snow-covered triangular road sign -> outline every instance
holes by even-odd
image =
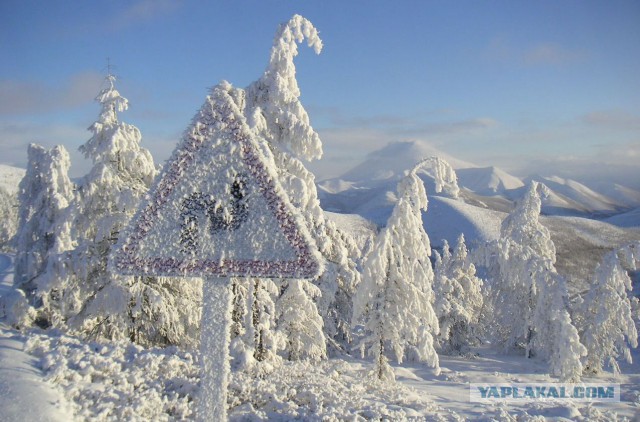
[[[270,152],[255,139],[235,101],[239,91],[234,89],[226,82],[214,88],[156,181],[148,199],[140,208],[115,250],[111,264],[115,272],[132,275],[178,276],[311,278],[319,274],[321,258],[304,222],[290,202],[279,183]]]

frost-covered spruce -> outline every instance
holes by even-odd
[[[427,208],[427,198],[423,183],[417,175],[420,163],[398,185],[399,198],[385,227],[377,237],[372,251],[365,261],[362,282],[358,288],[354,317],[354,323],[361,319],[365,322],[366,335],[360,347],[376,360],[377,375],[381,378],[391,377],[385,355],[388,350],[399,364],[408,356],[439,370],[439,361],[434,346],[434,337],[439,331],[437,318],[432,306],[434,299],[432,284],[434,277],[430,261],[430,241],[423,227],[421,212]]]
[[[518,203],[514,211],[503,221],[500,239],[486,247],[487,266],[491,280],[491,307],[494,313],[491,325],[495,339],[507,349],[521,346],[527,356],[537,355],[549,361],[552,374],[566,380],[578,379],[582,371],[580,359],[586,351],[579,341],[576,329],[573,325],[568,313],[568,295],[565,280],[555,270],[555,247],[548,231],[538,220],[541,207],[540,193],[547,193],[546,187],[533,181],[524,196]]]
[[[434,288],[435,302],[434,308],[439,321],[440,331],[438,338],[442,350],[449,352],[461,353],[476,340],[473,332],[478,320],[483,301],[481,291],[482,281],[476,277],[476,269],[468,257],[468,253],[463,234],[460,234],[453,255],[450,255],[448,243],[444,241],[443,257],[436,256]]]
[[[354,241],[347,235],[339,231],[334,224],[326,219],[320,206],[313,174],[306,169],[301,160],[319,159],[322,155],[322,144],[319,136],[310,123],[309,117],[299,99],[300,91],[295,75],[294,59],[298,52],[298,43],[305,41],[318,54],[322,48],[322,43],[314,26],[305,18],[295,14],[286,24],[281,25],[275,36],[269,63],[262,77],[245,89],[243,98],[239,98],[249,125],[259,139],[265,140],[275,163],[280,180],[292,203],[300,211],[325,260],[325,270],[314,283],[320,288],[321,294],[316,300],[318,310],[324,319],[324,331],[332,350],[337,349],[346,350],[351,340],[350,322],[352,313],[352,298],[360,277],[356,267],[359,251]]]
[[[232,322],[232,348],[236,362],[240,367],[249,367],[255,361],[261,361],[273,362],[279,359],[277,354],[282,348],[282,340],[275,328],[277,315],[275,302],[279,296],[280,290],[273,280],[264,278],[250,278],[248,279],[235,279],[233,289],[234,300]]]
[[[617,360],[623,358],[631,364],[630,346],[634,348],[638,346],[638,333],[633,319],[631,302],[628,296],[628,291],[633,290],[631,280],[627,272],[623,269],[617,254],[613,251],[606,255],[597,268],[591,287],[583,303],[582,316],[584,326],[582,330],[582,340],[588,352],[585,362],[585,371],[593,373],[601,372],[606,365],[617,375],[620,371]]]
[[[323,322],[312,299],[320,294],[319,288],[306,280],[289,280],[286,289],[277,304],[278,328],[284,340],[288,360],[297,360],[306,359],[317,361],[326,358],[326,340],[322,328]]]
[[[118,113],[127,110],[128,102],[117,90],[114,85],[116,78],[110,74],[105,79],[105,87],[95,99],[102,105],[99,118],[89,129],[93,135],[79,150],[93,162],[93,167],[80,183],[78,194],[67,217],[78,245],[70,252],[69,261],[71,265],[65,297],[69,325],[86,335],[113,339],[126,338],[141,344],[187,344],[195,341],[197,323],[199,319],[200,284],[191,280],[142,277],[125,277],[109,272],[107,268],[108,256],[121,231],[135,212],[140,200],[148,190],[157,172],[151,155],[148,150],[140,146],[141,134],[137,127],[118,120]]]
[[[28,150],[28,164],[26,173],[19,186],[19,229],[15,236],[16,253],[14,286],[23,292],[30,306],[37,310],[36,323],[43,327],[57,325],[60,313],[60,301],[61,287],[51,273],[55,266],[58,254],[70,248],[71,244],[68,227],[62,223],[63,215],[73,197],[73,185],[67,176],[70,165],[69,155],[63,146],[57,146],[49,150],[37,144],[30,144]],[[14,322],[24,320],[24,316],[13,315]],[[12,297],[16,300],[21,300],[21,294],[15,291]],[[24,306],[16,308],[26,310]]]

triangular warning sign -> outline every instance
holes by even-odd
[[[277,181],[276,171],[267,164],[267,151],[261,151],[232,96],[238,93],[228,83],[215,87],[159,176],[146,203],[142,205],[115,250],[111,264],[115,272],[132,275],[183,276],[312,278],[320,272],[320,260],[317,249],[302,220]]]

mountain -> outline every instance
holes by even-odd
[[[458,177],[458,184],[477,194],[491,196],[489,195],[504,194],[506,191],[521,188],[524,184],[521,179],[511,175],[500,169],[494,166],[482,168],[465,168],[457,169],[456,173]]]
[[[461,168],[474,167],[473,164],[457,159],[437,149],[431,145],[423,141],[416,140],[403,142],[391,143],[379,150],[373,152],[368,155],[364,162],[355,167],[337,179],[350,182],[356,182],[367,184],[375,183],[386,180],[399,180],[403,175],[405,171],[411,168],[421,160],[428,157],[437,156],[445,160],[455,169]]]
[[[640,191],[626,187],[616,183],[605,182],[590,183],[590,187],[596,191],[601,193],[612,199],[617,203],[631,208],[640,207]]]
[[[603,185],[601,192],[574,180],[552,176],[534,176],[523,180],[495,167],[479,167],[442,153],[425,142],[415,141],[390,144],[370,154],[365,161],[338,178],[323,181],[318,184],[318,192],[323,209],[331,213],[356,215],[369,221],[379,227],[384,226],[397,200],[396,191],[398,182],[408,169],[412,168],[420,159],[435,155],[448,161],[456,171],[461,192],[458,199],[449,198],[442,194],[435,193],[433,176],[427,171],[418,173],[425,184],[430,205],[423,219],[425,228],[434,246],[440,246],[444,238],[452,244],[461,232],[465,234],[469,244],[498,238],[501,220],[513,209],[514,202],[523,195],[527,185],[533,180],[545,184],[549,189],[549,195],[543,199],[542,214],[549,216],[557,216],[556,230],[559,242],[573,238],[585,245],[585,257],[590,252],[592,235],[586,235],[587,240],[581,238],[579,233],[567,233],[563,228],[563,218],[621,215],[598,222],[592,219],[580,219],[580,228],[592,222],[602,228],[618,226],[622,228],[638,226],[639,210],[621,214],[636,204],[640,206],[640,192],[620,185]],[[620,238],[616,231],[614,238]]]
[[[621,227],[627,228],[634,227],[640,227],[640,208],[636,208],[632,210],[625,213],[619,214],[608,218],[603,221],[616,226]]]
[[[8,165],[0,164],[0,187],[4,188],[8,192],[13,194],[17,193],[19,184],[26,172],[24,169],[10,166]]]
[[[615,214],[627,208],[624,204],[617,202],[613,199],[603,194],[596,192],[584,185],[574,180],[553,176],[541,177],[543,176],[533,176],[526,179],[528,183],[532,180],[542,183],[550,189],[551,193],[548,198],[543,198],[543,213],[554,215],[604,214]]]

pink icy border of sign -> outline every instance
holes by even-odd
[[[187,169],[194,159],[196,154],[211,136],[197,138],[190,134],[176,154],[174,159],[168,166],[168,170],[164,173],[147,205],[140,214],[130,235],[117,253],[114,262],[116,270],[124,274],[136,275],[175,276],[250,277],[314,278],[319,272],[319,263],[310,250],[309,242],[303,237],[293,216],[284,200],[277,194],[274,180],[270,177],[264,164],[242,127],[234,117],[226,121],[229,130],[241,147],[243,160],[266,200],[268,207],[275,217],[285,237],[289,241],[297,256],[296,261],[235,260],[231,259],[211,260],[164,258],[140,258],[137,254],[141,240],[146,237],[159,213],[173,190],[183,178]]]

